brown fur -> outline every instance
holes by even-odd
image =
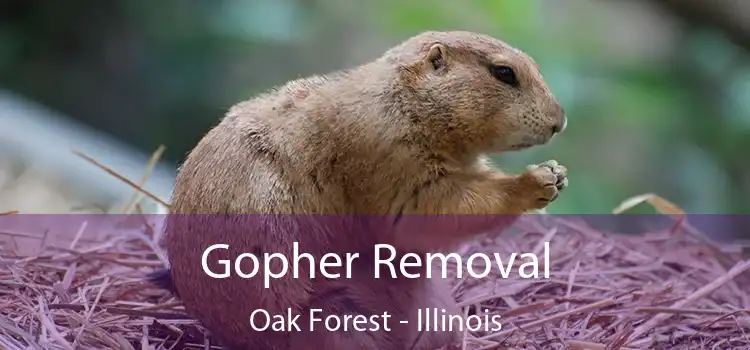
[[[181,214],[300,213],[339,214],[505,214],[516,215],[548,205],[567,184],[565,168],[553,162],[530,166],[521,175],[507,175],[490,166],[486,154],[520,149],[547,143],[565,124],[564,112],[546,85],[533,59],[495,38],[470,32],[425,32],[403,42],[372,62],[344,71],[297,80],[234,106],[222,121],[201,140],[181,167],[172,198],[172,212]],[[278,314],[290,307],[302,310],[316,305],[331,313],[383,313],[414,317],[415,307],[443,307],[456,312],[455,303],[440,279],[372,280],[371,261],[360,259],[352,280],[299,279],[285,278],[273,281],[269,291],[262,288],[262,279],[212,279],[200,269],[201,254],[210,244],[227,243],[231,248],[221,258],[248,252],[277,252],[291,257],[293,241],[317,258],[328,252],[359,252],[370,255],[376,243],[391,243],[401,252],[446,250],[500,223],[495,215],[468,227],[452,221],[417,231],[395,225],[393,229],[353,235],[333,234],[326,230],[293,229],[280,218],[228,231],[200,229],[171,220],[163,244],[170,257],[173,283],[188,311],[228,345],[237,349],[408,349],[418,336],[413,320],[408,327],[391,322],[394,331],[349,334],[253,332],[249,326],[249,314],[259,307]],[[425,332],[413,349],[433,349],[459,339],[456,332]],[[519,87],[508,86],[489,73],[489,63],[511,66],[518,76]]]

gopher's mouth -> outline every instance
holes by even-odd
[[[518,144],[510,145],[509,150],[522,150],[530,148],[534,146],[535,146],[535,144],[527,143],[522,143]]]
[[[542,137],[524,137],[520,142],[510,145],[509,150],[522,150],[541,145],[547,144],[550,140],[550,138]]]
[[[506,145],[505,149],[509,151],[516,151],[523,150],[534,147],[544,145],[550,142],[554,135],[526,134],[522,134],[520,135],[516,134],[506,139]]]

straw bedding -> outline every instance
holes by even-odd
[[[637,236],[618,236],[598,231],[579,221],[556,218],[543,226],[539,220],[519,222],[522,234],[481,240],[465,247],[461,254],[528,252],[541,253],[542,242],[551,242],[550,279],[531,280],[511,277],[490,276],[480,280],[465,278],[455,281],[454,295],[466,312],[488,312],[502,316],[503,329],[490,334],[466,332],[464,348],[473,349],[750,349],[750,285],[747,273],[750,263],[706,244],[681,226],[671,231],[653,232]],[[82,230],[63,248],[49,248],[38,254],[21,256],[12,242],[21,238],[45,240],[38,232],[5,233],[0,274],[0,349],[154,349],[215,348],[201,327],[184,314],[179,302],[166,293],[143,282],[145,274],[164,264],[153,248],[154,232],[100,237]]]

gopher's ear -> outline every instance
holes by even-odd
[[[431,46],[424,59],[424,63],[427,68],[433,70],[438,70],[445,67],[447,63],[447,50],[446,46],[440,43],[436,43]]]

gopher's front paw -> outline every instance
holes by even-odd
[[[567,187],[568,183],[567,173],[567,169],[553,160],[539,164],[528,166],[519,179],[520,184],[519,193],[527,202],[530,209],[541,209],[547,206],[558,197],[560,192]]]

